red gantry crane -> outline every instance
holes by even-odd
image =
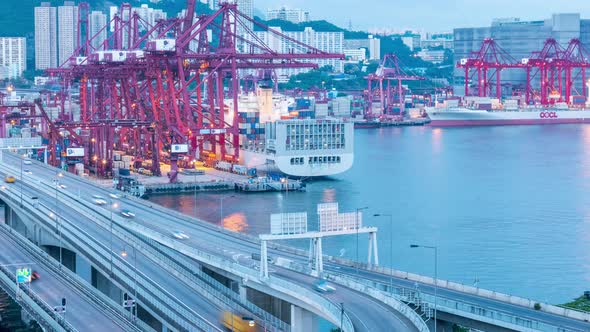
[[[141,19],[129,4],[123,4],[118,14],[102,30],[113,24],[114,32],[95,50],[90,43],[98,34],[87,39],[79,36],[80,44],[77,50],[67,62],[48,72],[61,82],[59,117],[52,120],[48,136],[52,143],[52,164],[59,164],[58,147],[76,146],[85,148],[84,163],[103,177],[111,174],[117,152],[134,156],[136,167],[148,167],[154,175],[159,175],[161,161],[169,162],[171,168],[168,174],[171,182],[176,181],[178,163],[186,164],[204,154],[228,161],[239,162],[238,113],[238,96],[240,92],[240,79],[257,70],[268,72],[281,68],[317,68],[314,59],[344,59],[344,55],[328,53],[307,45],[265,26],[240,12],[235,3],[223,2],[214,14],[197,16],[195,12],[195,0],[189,0],[185,17],[157,21],[153,26]],[[270,48],[250,27],[252,26],[288,43],[290,48],[287,52]],[[75,104],[74,89],[77,85],[79,92],[79,116],[70,105]],[[80,25],[87,21],[87,13],[80,17]]]
[[[399,115],[403,118],[404,110],[404,93],[402,85],[402,81],[417,80],[425,80],[425,78],[420,76],[408,74],[401,68],[398,57],[394,54],[386,54],[382,60],[379,66],[374,74],[370,74],[366,77],[368,86],[365,92],[367,102],[365,105],[365,118],[370,119],[374,117],[373,110],[374,99],[378,99],[380,103],[381,113],[385,115],[393,115],[395,105],[399,105]],[[391,81],[397,81],[395,85],[392,86]]]
[[[465,73],[464,88],[465,96],[469,96],[470,92],[469,87],[471,82],[476,82],[477,92],[477,96],[482,97],[486,97],[492,94],[491,89],[495,82],[495,94],[496,98],[501,99],[502,95],[501,80],[501,74],[502,70],[512,68],[524,68],[523,64],[515,59],[497,44],[493,38],[485,38],[479,50],[471,53],[470,57],[461,59],[456,68],[463,68]]]

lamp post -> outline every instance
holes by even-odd
[[[345,331],[343,329],[343,324],[344,308],[344,303],[341,302],[340,304],[341,306],[340,325],[340,330],[341,332]]]
[[[21,159],[20,157],[20,205],[22,208],[23,204],[23,159],[25,158],[24,154]]]
[[[392,297],[393,295],[393,215],[391,214],[375,214],[372,216],[377,217],[389,217],[390,225],[390,267],[391,271],[390,278],[390,293]]]
[[[359,258],[359,212],[363,210],[368,209],[368,207],[363,207],[359,208],[356,208],[355,218],[356,238],[356,263],[357,261],[356,268],[356,272],[357,276],[359,274],[359,270],[358,265],[360,263]]]
[[[117,208],[118,206],[119,205],[115,202],[114,204],[112,198],[110,201],[110,270],[111,276],[113,273],[113,209]]]
[[[227,195],[225,196],[221,196],[220,199],[220,225],[223,225],[223,201],[227,198],[235,197],[235,195]]]
[[[437,261],[438,257],[437,250],[437,246],[430,246],[414,244],[411,244],[410,247],[413,248],[422,248],[433,249],[434,251],[434,270],[435,276],[434,274],[435,284],[435,297],[434,318],[434,331],[436,332],[437,330],[437,291],[438,287],[437,268]]]
[[[133,294],[134,305],[133,314],[134,322],[136,321],[137,317],[137,304],[138,306],[137,299],[137,261],[136,250],[135,246],[132,246],[133,250],[133,254],[134,278]],[[122,258],[123,257],[127,257],[128,253],[127,254],[126,247],[128,246],[125,246],[121,253]]]

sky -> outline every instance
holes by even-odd
[[[285,0],[254,0],[254,7],[265,13],[268,8],[277,8],[283,5],[292,8],[300,8],[309,10],[311,19],[325,19],[342,27],[347,27],[351,19],[353,30],[367,30],[373,28],[405,28],[422,29],[428,32],[449,32],[456,27],[466,27],[489,26],[493,18],[518,17],[524,20],[539,20],[548,18],[554,13],[580,13],[582,18],[590,18],[590,0],[442,0]]]

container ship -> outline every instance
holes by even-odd
[[[335,175],[344,172],[352,167],[354,156],[353,148],[354,144],[354,132],[353,123],[342,119],[326,117],[318,118],[313,110],[313,102],[301,102],[279,94],[274,94],[271,89],[259,88],[255,94],[244,95],[239,98],[238,103],[240,150],[240,159],[239,163],[249,169],[253,168],[270,172],[282,173],[288,176],[303,178]],[[231,110],[231,100],[227,102]]]
[[[575,104],[580,107],[572,107],[564,103],[557,102],[549,106],[520,106],[517,100],[506,100],[502,104],[496,99],[474,97],[466,97],[460,105],[460,100],[448,100],[434,107],[426,107],[427,116],[431,119],[429,126],[474,126],[497,125],[520,125],[553,124],[590,123],[590,108],[586,107],[582,101]]]

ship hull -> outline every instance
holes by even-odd
[[[433,109],[427,110],[429,116],[431,120],[428,126],[440,127],[445,126],[488,126],[511,125],[538,125],[567,124],[590,123],[590,110],[554,110],[550,109],[542,110],[510,111],[487,111],[463,109],[459,108],[452,110],[443,110]]]
[[[354,153],[338,153],[337,156],[341,158],[338,163],[316,165],[308,163],[308,158],[323,155],[321,154],[314,155],[308,154],[304,156],[304,164],[296,165],[291,165],[291,158],[300,156],[298,155],[284,155],[280,156],[247,150],[240,150],[240,158],[244,165],[250,168],[257,168],[264,171],[281,173],[289,176],[305,178],[308,177],[319,177],[336,175],[346,171],[352,167],[354,159]]]

